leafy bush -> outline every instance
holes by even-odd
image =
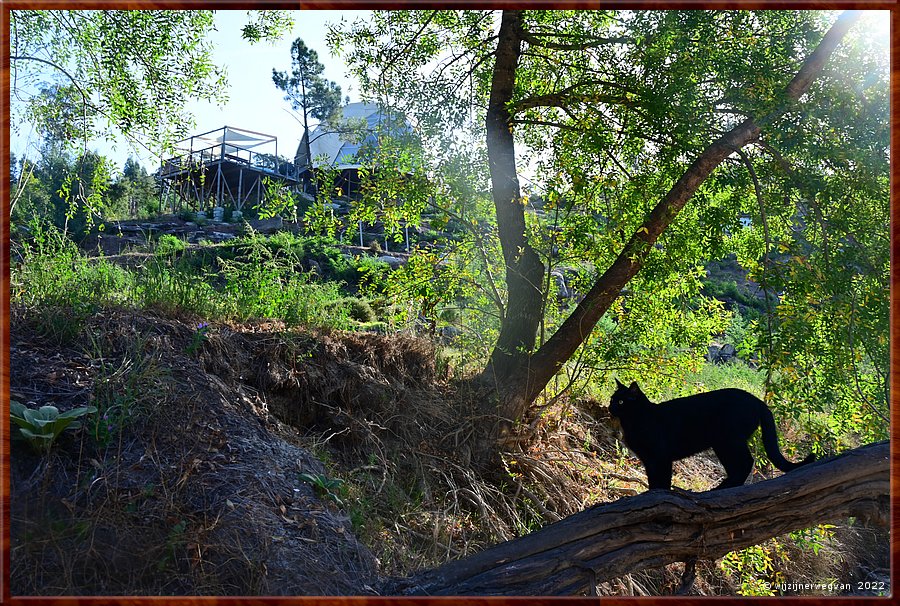
[[[371,256],[364,255],[355,260],[355,277],[354,282],[376,286],[384,284],[388,275],[392,271],[388,263]]]
[[[89,258],[60,230],[49,224],[36,221],[30,225],[31,238],[12,244],[20,262],[11,266],[11,301],[28,308],[33,308],[45,305],[83,309],[93,305],[116,304],[124,302],[133,286],[133,276],[126,270],[103,259]]]
[[[283,251],[286,253],[295,255],[301,258],[305,256],[305,238],[298,237],[288,231],[278,231],[270,236],[265,242],[270,250],[274,252]]]
[[[350,317],[354,320],[365,323],[372,323],[377,321],[377,317],[375,312],[367,300],[353,297],[351,297],[344,300],[348,308]]]
[[[326,275],[334,279],[349,282],[356,281],[356,271],[354,265],[346,258],[333,239],[322,237],[310,237],[305,239],[306,255],[319,263]]]
[[[188,312],[212,320],[282,319],[288,325],[302,324],[342,329],[358,328],[359,323],[369,325],[377,323],[378,318],[369,303],[363,300],[348,301],[341,282],[313,280],[311,273],[301,271],[303,256],[315,258],[325,274],[333,280],[343,276],[349,281],[358,281],[357,265],[345,257],[332,240],[318,237],[298,237],[284,231],[271,238],[255,235],[204,250],[188,250],[180,239],[170,235],[160,236],[154,257],[137,269],[126,269],[101,259],[89,258],[58,230],[36,226],[29,240],[17,244],[20,262],[12,267],[12,302],[26,308],[38,331],[59,344],[70,342],[78,336],[87,317],[103,306],[111,304],[127,304]],[[369,261],[363,263],[373,271],[379,270],[379,265]]]
[[[758,318],[760,314],[765,312],[765,301],[753,295],[745,288],[742,289],[734,280],[726,281],[708,279],[704,281],[703,290],[709,296],[722,300],[730,300],[739,305],[743,306],[746,310],[747,319],[752,320]]]
[[[758,351],[758,343],[755,332],[756,321],[749,321],[744,319],[739,310],[734,310],[734,314],[725,334],[725,342],[733,345],[737,351],[738,355],[746,359]]]

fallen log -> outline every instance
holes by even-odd
[[[866,523],[889,524],[889,442],[881,442],[849,451],[836,457],[821,460],[774,479],[731,489],[701,493],[655,490],[592,507],[532,533],[495,546],[476,554],[406,578],[387,580],[380,588],[381,595],[564,595],[593,594],[595,584],[640,570],[693,559],[713,559],[786,533],[823,523],[855,517]]]

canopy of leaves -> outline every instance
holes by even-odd
[[[708,144],[750,115],[764,128],[758,142],[731,157],[711,175],[651,251],[643,269],[593,337],[600,365],[647,384],[677,383],[677,371],[664,382],[649,373],[648,355],[680,356],[687,348],[697,360],[705,348],[698,346],[727,325],[727,314],[699,294],[705,262],[734,254],[773,301],[772,311],[756,324],[761,360],[769,372],[769,397],[815,425],[818,411],[834,413],[816,435],[834,438],[841,422],[870,437],[884,433],[887,396],[888,241],[888,55],[885,43],[852,30],[808,93],[787,107],[779,96],[835,18],[835,13],[812,11],[526,11],[520,34],[523,49],[511,106],[521,181],[533,197],[527,218],[532,246],[543,255],[548,277],[555,266],[574,269],[585,287],[613,261],[649,211]],[[484,114],[491,85],[491,66],[499,15],[490,11],[394,11],[377,13],[371,22],[344,23],[332,29],[329,40],[362,82],[364,92],[409,114],[424,140],[429,169],[430,219],[466,214],[467,238],[489,253],[495,233],[490,205],[485,203]],[[505,299],[502,271],[484,253],[482,268],[473,278],[499,307]],[[550,332],[558,319],[549,296],[543,330]],[[649,335],[666,335],[666,349]]]

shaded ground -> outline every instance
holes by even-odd
[[[12,594],[367,594],[376,575],[375,557],[352,535],[349,518],[300,479],[298,474],[324,475],[324,465],[298,444],[297,433],[273,417],[255,382],[268,380],[270,366],[264,356],[255,356],[270,337],[264,333],[241,333],[222,328],[194,356],[186,353],[194,337],[186,323],[159,316],[122,311],[91,316],[74,342],[60,345],[35,334],[27,318],[15,313],[11,328],[11,396],[33,407],[52,403],[63,411],[90,402],[101,410],[81,431],[64,433],[49,458],[36,455],[19,439],[12,446]],[[311,354],[340,343],[325,336],[312,344]],[[204,371],[207,364],[235,373],[232,381]],[[328,359],[317,356],[307,367],[328,371]],[[227,343],[240,340],[248,348],[239,353]]]

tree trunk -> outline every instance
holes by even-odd
[[[768,116],[746,120],[716,140],[697,157],[678,181],[653,209],[614,262],[600,277],[573,312],[550,339],[533,355],[529,354],[539,320],[532,315],[540,309],[540,274],[544,267],[524,239],[524,205],[515,202],[518,192],[512,134],[507,126],[509,121],[508,106],[512,99],[515,66],[520,52],[520,15],[514,16],[508,11],[504,15],[500,30],[488,122],[488,150],[500,237],[506,259],[510,306],[504,319],[500,340],[491,358],[497,380],[499,417],[515,420],[521,419],[528,406],[591,333],[595,325],[642,266],[652,246],[708,176],[730,155],[757,138],[763,126],[781,113],[806,92],[848,30],[859,19],[860,11],[847,11],[840,16],[785,89],[783,96],[785,102]]]
[[[541,315],[543,263],[527,240],[524,207],[516,172],[513,130],[508,105],[514,94],[516,72],[521,51],[521,11],[504,11],[499,31],[489,104],[486,114],[486,137],[493,196],[501,245],[504,258],[508,296],[499,336],[483,378],[496,387],[499,394],[510,391],[506,386],[509,376],[519,368],[526,366],[533,349]]]
[[[886,526],[889,519],[890,443],[882,442],[852,450],[837,457],[812,463],[775,479],[733,489],[696,493],[656,490],[593,507],[527,535],[405,579],[388,581],[382,589],[382,595],[571,595],[593,592],[595,584],[640,570],[694,558],[715,559],[788,532],[853,517]]]
[[[311,193],[314,197],[318,197],[314,187],[313,170],[311,151],[310,132],[308,126],[308,115],[307,100],[305,86],[306,75],[301,72],[300,85],[301,83],[301,97],[303,100],[302,107],[306,160],[306,171],[304,177],[304,193]]]

